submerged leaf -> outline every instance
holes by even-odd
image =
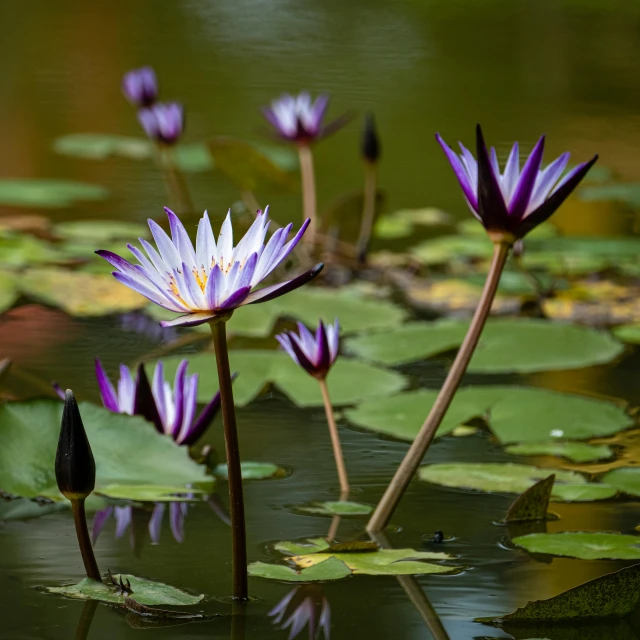
[[[524,491],[510,506],[505,519],[507,523],[516,522],[526,522],[547,519],[547,510],[553,487],[555,480],[555,474],[541,480]]]
[[[559,533],[545,533],[528,535],[511,539],[514,544],[532,553],[541,553],[587,560],[606,559],[619,559],[623,560],[640,559],[640,536],[603,532],[563,532]]]
[[[105,199],[108,195],[108,191],[102,186],[60,179],[16,178],[0,178],[0,204],[4,205],[43,208],[61,208],[69,206],[78,201],[96,201]]]
[[[282,565],[270,564],[262,562],[255,562],[248,565],[248,572],[250,576],[287,582],[308,582],[338,580],[346,577],[352,573],[348,566],[343,562],[336,558],[328,556],[314,566],[310,565],[299,572],[288,566]]]

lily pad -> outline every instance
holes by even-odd
[[[149,234],[148,226],[134,222],[115,220],[75,220],[57,223],[53,228],[54,235],[64,240],[81,242],[85,244],[90,244],[110,242],[116,240],[131,241],[135,238],[142,237],[146,238]]]
[[[409,236],[413,233],[416,226],[421,227],[428,227],[449,225],[453,222],[450,215],[436,208],[429,207],[418,209],[404,209],[396,211],[394,213],[382,216],[376,221],[373,234],[376,238],[395,239]]]
[[[153,145],[148,139],[124,136],[116,134],[96,133],[76,133],[62,136],[54,140],[54,149],[58,154],[74,157],[98,160],[103,160],[111,156],[116,156],[134,159],[146,159],[151,157],[153,153]]]
[[[158,434],[152,426],[140,417],[114,413],[84,401],[79,407],[93,452],[97,468],[96,490],[113,485],[148,485],[182,487],[196,483],[211,483],[203,468],[192,461],[184,449],[176,446],[169,437]],[[63,404],[55,400],[36,400],[32,401],[0,404],[0,490],[11,494],[29,498],[43,496],[59,499],[53,464],[58,441]]]
[[[114,485],[109,485],[99,488],[96,492],[103,496],[118,500],[126,500],[142,502],[170,502],[193,501],[196,496],[201,497],[207,493],[202,489],[186,488],[183,486],[173,486],[138,484],[129,485],[121,484]]]
[[[13,306],[17,300],[19,296],[16,279],[12,273],[8,272],[0,271],[0,314]]]
[[[464,387],[456,394],[436,435],[445,436],[456,427],[479,417],[484,419],[501,443],[538,443],[542,440],[565,439],[583,439],[616,433],[632,425],[633,421],[624,410],[624,406],[601,400],[543,389],[513,386],[481,385]],[[345,411],[347,419],[361,427],[410,442],[414,439],[438,395],[435,390],[417,390],[391,396],[367,399],[356,407]]]
[[[328,557],[324,561],[299,571],[284,565],[270,564],[262,562],[255,562],[248,565],[248,572],[250,576],[286,582],[306,582],[338,580],[347,577],[352,573],[348,566],[343,562],[336,558]]]
[[[510,463],[442,463],[423,466],[418,470],[418,477],[422,480],[443,486],[497,493],[521,493],[537,482],[546,478],[551,474],[555,474],[556,478],[551,497],[558,501],[592,501],[612,498],[616,493],[616,489],[605,484],[590,483],[580,474],[566,470],[541,468]]]
[[[69,206],[79,201],[97,201],[105,199],[108,195],[108,190],[101,186],[68,180],[56,179],[16,178],[0,178],[0,205],[19,206],[41,208],[61,208]]]
[[[548,455],[562,457],[578,463],[589,462],[608,459],[613,457],[614,453],[612,449],[605,445],[597,445],[578,442],[534,442],[530,443],[523,443],[508,446],[505,450],[508,454],[534,456]]]
[[[474,236],[448,235],[424,241],[410,248],[409,252],[425,265],[432,266],[443,265],[448,263],[483,259],[490,259],[493,250],[491,241],[485,236]]]
[[[253,350],[230,350],[231,370],[242,372],[234,384],[234,398],[237,406],[244,406],[252,400],[269,384],[274,384],[299,406],[319,406],[323,403],[318,383],[315,379],[307,375],[283,351]],[[326,381],[334,405],[352,404],[365,398],[395,393],[405,386],[404,376],[359,361],[341,358],[336,363]],[[199,374],[198,400],[205,403],[210,400],[211,389],[218,386],[215,357],[211,353],[195,355],[190,359],[190,371]],[[181,357],[164,359],[167,377],[173,375],[177,369]]]
[[[478,347],[469,365],[469,371],[486,373],[525,372],[578,368],[609,362],[622,353],[624,346],[607,333],[579,325],[556,323],[543,320],[510,318],[489,320],[483,332]],[[406,324],[394,330],[360,336],[347,340],[347,348],[360,357],[389,365],[396,365],[424,359],[460,345],[469,326],[469,321],[444,320],[435,322],[419,322]]]
[[[514,544],[532,553],[541,553],[558,556],[564,556],[587,560],[608,559],[616,559],[625,560],[640,559],[640,536],[603,532],[563,532],[559,533],[552,533],[532,534],[511,539]]]
[[[437,564],[426,561],[431,560],[441,561],[453,559],[449,554],[420,551],[409,549],[380,549],[373,552],[368,550],[364,552],[330,553],[320,552],[290,557],[290,560],[300,567],[308,568],[333,558],[341,561],[355,574],[378,575],[411,575],[457,573],[462,570],[462,567]]]
[[[30,269],[21,274],[19,282],[20,290],[27,296],[50,305],[60,308],[71,315],[85,317],[127,312],[144,307],[148,302],[142,295],[122,285],[109,275],[57,269]]]
[[[324,538],[311,538],[300,541],[281,541],[274,544],[274,549],[288,556],[307,554],[326,550],[330,547],[330,543]]]
[[[578,193],[581,200],[586,201],[619,201],[634,207],[640,207],[640,183],[613,183],[606,184],[586,186],[580,189]]]
[[[195,605],[203,600],[204,595],[195,596],[163,583],[151,581],[131,575],[113,575],[117,582],[122,576],[123,582],[129,580],[133,594],[134,599],[142,605],[161,605],[184,606]],[[73,598],[88,600],[96,600],[107,603],[124,604],[124,596],[118,594],[115,588],[88,578],[86,578],[75,585],[56,587],[48,587],[47,591]]]
[[[640,496],[640,468],[636,467],[625,467],[612,470],[604,475],[602,481],[614,487],[620,491],[633,496]]]
[[[285,470],[272,463],[261,462],[243,461],[241,464],[241,475],[244,480],[255,480],[266,479],[276,477],[282,477],[287,474]],[[216,466],[213,472],[215,476],[226,479],[228,472],[226,462]]]
[[[6,233],[0,233],[0,265],[4,267],[19,268],[36,264],[51,263],[61,260],[61,253],[49,243],[29,235],[21,235],[11,232]]]
[[[173,150],[173,161],[181,171],[190,173],[205,172],[214,168],[214,162],[206,145],[202,143],[196,143],[192,144],[183,144],[177,145]]]
[[[362,515],[369,515],[373,510],[373,506],[349,501],[329,501],[321,503],[314,503],[309,506],[299,507],[298,510],[307,513],[323,515],[355,516]]]
[[[612,328],[613,335],[624,342],[634,344],[640,344],[640,323],[631,323]]]

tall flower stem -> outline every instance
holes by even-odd
[[[436,400],[420,430],[371,517],[367,525],[367,532],[378,532],[384,529],[398,504],[428,449],[453,399],[477,345],[482,331],[488,317],[497,289],[502,271],[506,262],[511,244],[503,241],[494,243],[493,257],[481,297],[464,340]]]
[[[303,240],[312,248],[315,243],[315,236],[317,229],[317,205],[315,179],[312,150],[308,144],[299,144],[298,146],[301,177],[303,196],[303,203],[304,217],[310,219],[310,224],[306,232]]]
[[[340,441],[331,401],[329,395],[327,385],[325,379],[320,379],[319,383],[323,399],[324,406],[332,443],[334,456],[336,463],[340,486],[341,494],[348,494],[350,489]]]
[[[359,262],[363,264],[366,260],[366,256],[374,222],[375,213],[377,182],[377,164],[370,162],[365,162],[365,173],[364,196],[363,210],[359,235],[357,242],[357,253]]]
[[[102,578],[97,565],[87,525],[85,509],[85,498],[72,498],[71,502],[76,532],[81,554],[85,569],[88,578],[101,582]]]
[[[186,182],[184,175],[177,165],[174,152],[170,146],[158,144],[159,162],[163,175],[167,191],[172,201],[173,206],[181,213],[194,212],[194,206]]]
[[[212,332],[218,372],[227,463],[232,541],[233,597],[244,602],[248,597],[246,537],[243,492],[240,459],[240,455],[231,377],[227,345],[225,320],[219,320],[210,322]]]
[[[343,516],[338,515],[334,515],[331,522],[329,530],[325,539],[329,542],[335,541],[342,517]],[[342,502],[347,500],[349,496],[348,492],[343,491],[340,494],[339,500]]]

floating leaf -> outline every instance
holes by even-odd
[[[144,502],[174,502],[194,500],[196,496],[201,497],[207,492],[199,489],[187,488],[184,486],[172,486],[140,484],[127,485],[125,484],[112,484],[97,489],[96,492],[103,496],[114,499]]]
[[[607,333],[577,325],[553,323],[544,319],[490,319],[483,332],[479,344],[469,366],[469,372],[495,373],[508,372],[528,372],[577,368],[611,361],[623,351],[624,347]],[[469,326],[469,321],[443,320],[442,321],[409,323],[394,330],[360,336],[347,340],[347,349],[359,356],[373,361],[395,365],[420,360],[460,345]]]
[[[555,475],[552,475],[537,482],[526,490],[513,502],[509,508],[505,519],[507,523],[518,522],[527,522],[547,519],[547,510],[553,487],[555,480]]]
[[[513,386],[483,385],[464,387],[457,392],[437,433],[440,437],[450,432],[456,427],[479,417],[483,418],[497,437],[502,443],[538,443],[542,440],[559,438],[568,439],[582,439],[615,433],[632,425],[633,421],[626,413],[623,406],[597,399],[543,389]],[[387,397],[373,398],[364,401],[356,407],[345,411],[346,417],[355,424],[400,439],[413,441],[437,396],[437,392],[432,390],[418,390]]]
[[[97,316],[130,311],[144,307],[148,302],[143,296],[123,286],[108,274],[97,274],[59,269],[30,269],[21,274],[19,287],[24,294],[37,300],[59,308],[73,316]]]
[[[552,472],[557,477],[552,492],[553,499],[564,501],[590,501],[611,498],[616,494],[616,489],[604,484],[590,483],[580,474],[564,470],[542,469],[531,466],[508,463],[443,463],[423,466],[418,470],[418,475],[421,480],[449,487],[461,488],[487,492],[506,493],[521,493],[540,480],[547,478]]]
[[[205,619],[202,614],[183,613],[170,610],[165,610],[146,606],[138,602],[133,597],[124,597],[124,604],[127,610],[135,614],[140,618],[145,620],[153,626],[172,626],[185,621],[200,620]],[[158,625],[159,622],[165,622],[169,624]],[[139,628],[133,624],[134,628]]]
[[[640,323],[631,323],[612,328],[613,335],[624,342],[634,344],[640,344]]]
[[[523,548],[532,553],[541,553],[553,555],[570,557],[587,560],[606,559],[618,559],[625,560],[640,559],[640,536],[603,532],[563,532],[553,533],[533,534],[512,539],[514,544]]]
[[[184,487],[188,484],[210,482],[203,468],[192,461],[184,449],[176,446],[171,439],[156,432],[152,425],[139,417],[113,413],[89,403],[82,402],[80,409],[95,459],[97,472],[96,491],[111,485],[150,485]],[[0,491],[24,497],[46,496],[59,499],[53,464],[58,441],[63,403],[56,400],[35,400],[35,401],[0,404]]]
[[[629,495],[636,496],[640,496],[640,468],[636,467],[627,467],[612,470],[603,477],[604,482]]]
[[[317,381],[301,371],[288,355],[281,351],[253,350],[230,350],[231,370],[242,372],[234,384],[234,397],[237,405],[242,406],[250,402],[270,383],[274,384],[299,406],[322,406],[322,398]],[[391,394],[399,391],[405,384],[405,379],[398,374],[347,358],[340,358],[336,363],[327,379],[328,388],[335,405],[356,403],[364,398]],[[190,358],[190,371],[200,375],[198,398],[200,402],[207,402],[210,398],[210,389],[217,386],[217,369],[213,354],[199,354]],[[164,359],[166,375],[171,376],[177,370],[181,357]]]
[[[308,554],[329,549],[330,545],[325,538],[310,538],[302,541],[281,541],[274,544],[274,549],[288,556]]]
[[[40,517],[58,511],[68,509],[67,504],[55,502],[43,502],[19,498],[8,500],[0,499],[0,523],[12,521],[24,521]],[[295,553],[303,553],[306,551],[302,550]]]
[[[283,565],[270,564],[262,562],[255,562],[248,565],[248,572],[250,576],[287,582],[308,582],[338,580],[346,577],[352,573],[348,566],[343,562],[336,558],[328,557],[324,561],[299,571],[287,566]]]
[[[410,248],[409,252],[424,264],[431,266],[441,265],[465,260],[490,259],[493,250],[491,241],[486,236],[470,236],[448,235],[424,241]]]
[[[197,604],[203,600],[204,595],[194,596],[169,585],[151,581],[131,575],[122,574],[112,576],[117,582],[121,577],[125,584],[128,579],[136,601],[144,605],[160,605],[187,606]],[[124,604],[125,597],[118,594],[115,587],[87,578],[75,585],[56,587],[48,587],[47,591],[73,598],[97,600],[103,602],[119,604]]]
[[[445,553],[418,551],[411,549],[381,549],[374,552],[369,551],[358,553],[325,553],[321,552],[290,557],[290,560],[300,567],[308,568],[331,559],[341,560],[354,574],[379,575],[412,575],[454,573],[460,572],[462,568],[457,566],[450,566],[425,562],[429,560],[449,560],[453,557]]]
[[[349,501],[327,501],[329,502],[315,503],[309,506],[299,507],[298,510],[307,513],[326,515],[353,516],[370,514],[373,510],[372,506]]]
[[[534,442],[511,445],[505,449],[508,454],[519,455],[536,456],[547,455],[563,457],[575,462],[591,462],[611,458],[614,454],[613,450],[609,447],[605,445],[597,445],[578,442]]]
[[[409,236],[413,233],[416,226],[421,227],[426,227],[450,225],[452,223],[452,219],[450,215],[436,208],[429,207],[418,209],[404,209],[396,211],[392,214],[381,216],[376,222],[373,235],[379,238],[392,239],[401,238]]]
[[[13,306],[17,300],[19,296],[16,279],[14,275],[10,272],[0,271],[0,314]]]
[[[60,179],[13,178],[0,178],[0,205],[46,208],[61,208],[69,206],[78,201],[96,201],[105,199],[108,195],[108,191],[103,187],[96,185]]]
[[[178,145],[173,149],[172,158],[178,169],[191,173],[208,171],[214,168],[214,163],[208,148],[205,144],[198,143],[192,144],[182,144]]]
[[[54,235],[68,241],[76,241],[86,244],[104,243],[116,240],[131,241],[139,237],[148,237],[149,231],[148,226],[134,222],[115,220],[75,220],[58,223],[53,228]]]
[[[579,190],[579,196],[582,201],[619,201],[634,207],[640,207],[640,183],[614,183],[610,184],[586,186]]]
[[[61,256],[60,252],[50,244],[44,241],[28,235],[20,235],[13,233],[0,233],[0,265],[5,267],[18,268],[38,264],[55,262],[60,260]]]
[[[613,573],[610,573],[568,590],[550,599],[531,602],[514,612],[497,619],[485,618],[476,621],[498,624],[505,622],[516,623],[531,621],[574,621],[626,616],[634,610],[640,601],[640,563]],[[619,637],[614,635],[609,637]]]
[[[462,235],[483,237],[486,241],[487,234],[485,229],[475,217],[470,216],[458,222],[457,229]],[[527,234],[527,243],[533,240],[538,240],[557,236],[558,232],[555,226],[551,223],[537,226],[531,232]]]
[[[112,156],[118,156],[133,159],[147,159],[153,155],[153,145],[148,139],[124,136],[116,134],[94,133],[76,133],[62,136],[54,140],[54,149],[58,154],[74,157],[98,160],[102,160]]]
[[[263,462],[241,461],[241,475],[244,480],[255,480],[266,479],[276,477],[282,477],[286,475],[286,471],[274,464]],[[227,479],[228,472],[226,462],[216,466],[213,472],[215,476]]]

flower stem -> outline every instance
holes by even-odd
[[[349,490],[349,484],[340,441],[332,406],[325,379],[320,379],[319,383],[323,399],[325,411],[332,443],[334,456],[337,468],[340,486],[341,494],[348,494]]]
[[[99,603],[97,600],[87,600],[85,603],[79,619],[74,640],[85,640],[88,638],[95,613]]]
[[[184,175],[177,165],[173,149],[169,146],[160,144],[158,145],[159,157],[159,162],[168,193],[172,201],[172,205],[181,213],[194,212],[194,207],[186,182]]]
[[[433,406],[419,432],[400,465],[366,526],[368,532],[378,532],[384,529],[403,495],[429,447],[452,401],[473,354],[488,316],[511,245],[505,242],[495,243],[492,260],[481,297],[467,333],[444,383]]]
[[[377,168],[376,164],[369,162],[365,162],[365,171],[364,200],[361,226],[357,243],[357,253],[359,262],[363,265],[366,261],[366,256],[374,222],[377,184]]]
[[[310,218],[310,224],[304,236],[304,240],[308,246],[313,247],[315,243],[315,236],[317,229],[317,208],[315,178],[312,152],[310,146],[305,144],[301,144],[298,146],[303,198],[303,208],[305,218]]]
[[[232,537],[233,598],[243,601],[248,599],[246,538],[243,493],[239,447],[232,384],[227,345],[225,321],[210,322],[212,332],[218,373],[227,463]]]
[[[85,508],[85,498],[73,498],[71,503],[78,542],[87,577],[94,580],[101,582],[102,578],[97,565],[87,526]]]

